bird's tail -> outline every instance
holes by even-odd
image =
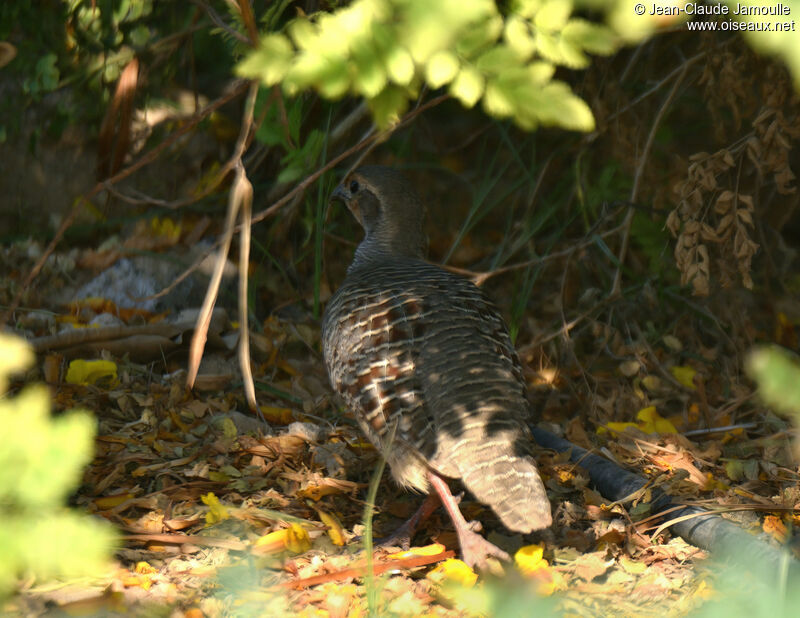
[[[468,490],[481,502],[491,507],[504,525],[513,532],[527,533],[551,526],[552,520],[550,504],[544,487],[535,464],[529,457],[522,457],[510,454],[500,454],[491,447],[483,449],[479,448],[471,454],[469,465],[462,470],[462,481]]]

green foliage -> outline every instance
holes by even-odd
[[[759,53],[776,55],[786,64],[793,76],[796,87],[800,88],[800,47],[798,40],[796,17],[800,9],[800,3],[796,0],[786,0],[774,6],[785,7],[789,10],[786,15],[760,14],[733,13],[738,6],[763,8],[768,6],[758,0],[723,0],[722,4],[727,6],[729,13],[720,17],[724,20],[730,20],[734,23],[728,30],[741,33],[751,47]],[[637,15],[633,9],[634,3],[619,1],[610,3],[599,0],[582,0],[581,4],[607,10],[609,23],[617,33],[629,43],[636,43],[650,36],[662,26],[675,27],[685,21],[705,21],[702,15],[693,16],[685,14],[678,16],[671,20],[665,20],[663,16]],[[713,30],[722,32],[721,27]]]
[[[764,15],[756,13],[751,15],[747,14],[739,16],[742,21],[739,28],[751,47],[760,53],[776,55],[783,60],[792,74],[796,88],[800,89],[800,40],[797,30],[797,16],[800,11],[800,3],[796,0],[788,0],[776,6],[781,7],[785,6],[790,12],[785,15]],[[761,9],[765,5],[753,0],[726,0],[726,3],[732,12],[739,5]]]
[[[53,91],[57,88],[60,74],[56,64],[57,57],[52,52],[43,56],[37,61],[34,72],[32,77],[23,81],[23,91],[36,97],[44,93]]]
[[[239,64],[237,72],[271,86],[279,83],[290,97],[312,88],[328,99],[337,99],[349,93],[366,98],[378,127],[387,127],[396,121],[423,86],[445,88],[467,108],[482,100],[485,111],[497,118],[512,118],[521,128],[532,129],[541,124],[587,131],[595,126],[590,109],[565,83],[552,78],[557,65],[580,69],[588,65],[587,52],[607,54],[615,51],[619,40],[607,27],[572,17],[572,3],[567,0],[519,0],[512,2],[507,15],[501,14],[493,0],[439,0],[358,0],[334,12],[294,19],[283,32],[270,32],[262,38],[260,47]]]
[[[741,548],[727,547],[715,554],[713,561],[707,567],[712,583],[712,594],[711,599],[689,615],[699,618],[787,618],[797,615],[797,609],[800,602],[800,581],[796,567],[795,559],[787,552],[781,552],[782,563],[773,566],[760,563],[756,567],[752,556],[745,555]]]
[[[97,573],[104,567],[113,541],[113,535],[109,527],[91,519],[65,510],[62,505],[66,497],[79,483],[82,469],[91,457],[94,422],[88,413],[77,411],[67,413],[54,420],[49,415],[49,392],[45,386],[28,386],[17,397],[0,399],[0,417],[4,426],[0,439],[0,518],[4,524],[0,528],[0,597],[12,589],[15,578],[29,572],[40,578],[68,575],[72,576]],[[24,341],[5,335],[0,335],[0,394],[5,392],[9,375],[21,371],[33,362],[33,353]]]
[[[233,60],[225,51],[225,41],[220,37],[210,37],[206,31],[193,32],[192,22],[197,19],[198,9],[191,3],[158,3],[153,0],[43,0],[39,2],[0,2],[0,39],[15,46],[18,55],[2,70],[6,89],[0,101],[0,140],[4,134],[13,135],[22,127],[26,111],[44,99],[49,108],[43,116],[43,126],[33,131],[34,141],[44,131],[57,136],[65,126],[81,121],[99,126],[114,84],[125,66],[135,56],[142,57],[147,66],[158,66],[160,70],[148,70],[147,80],[140,82],[139,88],[162,93],[164,81],[171,79],[185,62],[194,62],[203,67],[205,76],[214,70],[226,76],[230,74]],[[59,96],[44,97],[57,91]],[[228,51],[236,48],[231,42]],[[184,44],[191,39],[191,47]]]
[[[749,375],[757,382],[760,394],[765,403],[779,412],[793,416],[796,423],[800,421],[800,364],[798,357],[783,348],[773,346],[757,348],[751,354],[748,360],[747,367]]]
[[[533,584],[510,572],[504,579],[488,578],[479,585],[468,587],[455,583],[445,585],[439,594],[449,599],[454,607],[470,616],[491,616],[495,618],[515,618],[521,616],[547,616],[566,615],[557,612],[558,597],[546,597],[538,595]]]
[[[255,107],[255,113],[258,117],[266,106],[266,114],[256,133],[256,140],[268,146],[280,146],[285,153],[281,160],[281,172],[277,178],[277,182],[292,182],[297,180],[313,167],[321,154],[325,139],[325,132],[317,129],[310,130],[307,135],[301,136],[304,101],[300,99],[283,100],[280,105],[274,104],[272,92],[263,88],[258,95]],[[281,106],[285,108],[286,120],[281,117]]]
[[[672,253],[668,248],[668,240],[664,234],[663,222],[655,219],[641,212],[635,212],[631,226],[631,239],[649,260],[648,273],[661,276],[665,272],[674,273],[674,267],[666,257]]]

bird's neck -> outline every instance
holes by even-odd
[[[348,269],[348,273],[361,268],[369,264],[382,263],[411,258],[424,261],[427,247],[427,238],[400,238],[392,237],[384,238],[369,233],[358,246],[355,253],[353,261]]]

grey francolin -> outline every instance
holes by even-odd
[[[322,329],[324,356],[331,383],[342,396],[368,438],[385,457],[398,484],[439,498],[453,521],[465,562],[483,568],[487,555],[507,559],[508,555],[476,533],[480,525],[465,520],[445,479],[459,479],[478,501],[490,507],[509,530],[526,533],[551,525],[550,505],[531,452],[532,440],[527,424],[531,413],[520,364],[502,317],[483,292],[469,281],[425,260],[427,241],[423,228],[425,208],[410,182],[393,168],[363,167],[347,176],[331,197],[344,202],[366,232],[345,279],[326,307]]]

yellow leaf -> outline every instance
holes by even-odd
[[[638,428],[640,426],[636,423],[628,422],[610,422],[603,426],[598,427],[596,431],[599,436],[610,431],[619,433],[624,432],[627,428],[632,427]]]
[[[655,423],[655,432],[661,434],[678,433],[677,429],[673,423],[668,419],[659,416]]]
[[[421,547],[413,547],[408,550],[394,553],[387,556],[390,559],[403,559],[416,556],[430,556],[437,555],[445,551],[445,546],[439,543],[435,543]]]
[[[623,554],[619,559],[620,565],[624,571],[632,575],[636,575],[644,573],[647,569],[647,565],[642,562],[633,560]]]
[[[577,478],[576,474],[574,472],[574,468],[570,468],[568,469],[558,469],[557,472],[558,482],[563,485],[569,484],[570,483]]]
[[[707,584],[706,580],[701,580],[697,588],[692,595],[704,601],[712,600],[715,596],[715,592],[712,587]]]
[[[534,544],[521,547],[514,556],[514,562],[518,569],[525,575],[531,575],[539,571],[545,570],[549,568],[549,563],[543,557],[544,545],[540,544]]]
[[[670,367],[670,371],[677,381],[684,386],[692,390],[696,389],[694,382],[694,378],[697,372],[695,369],[689,366],[674,366]]]
[[[262,405],[264,406],[258,406],[265,420],[272,424],[285,425],[289,424],[294,420],[291,408]]]
[[[211,525],[227,519],[229,515],[227,508],[221,504],[215,494],[209,492],[209,493],[201,497],[201,501],[209,507],[209,511],[207,512],[205,517],[207,525]]]
[[[647,433],[655,433],[655,421],[659,416],[656,411],[655,406],[649,406],[638,411],[636,417],[640,421],[638,427],[643,431]]]
[[[355,441],[350,444],[351,447],[355,449],[366,450],[374,450],[375,446],[371,443],[367,441]]]
[[[456,559],[448,559],[438,565],[428,573],[427,577],[442,584],[459,584],[466,587],[472,587],[477,581],[477,575],[467,564],[460,560]]]
[[[261,537],[256,541],[255,546],[261,549],[263,553],[278,553],[287,550],[293,553],[301,553],[307,551],[311,548],[311,543],[307,531],[300,524],[292,523],[290,527],[275,531]]]
[[[311,547],[311,542],[307,531],[300,525],[293,522],[288,530],[287,541],[287,549],[293,553],[302,553],[309,550]]]
[[[141,561],[136,563],[135,567],[134,572],[138,574],[153,574],[158,572],[158,570],[145,561]]]
[[[765,517],[762,527],[764,531],[775,538],[779,543],[785,543],[789,537],[789,533],[783,521],[774,515],[769,515]]]
[[[100,380],[106,378],[113,384],[117,382],[117,367],[114,362],[105,360],[94,360],[90,361],[77,359],[70,362],[66,377],[66,382],[72,384],[88,385],[94,384]]]
[[[677,429],[669,420],[662,417],[658,414],[655,406],[649,406],[640,410],[637,414],[637,418],[640,421],[639,428],[646,433],[677,433]]]
[[[316,509],[322,523],[328,527],[327,532],[332,542],[336,545],[341,546],[345,544],[344,531],[342,526],[338,519],[333,515],[326,512],[320,509]]]
[[[163,237],[176,242],[179,240],[181,233],[181,225],[168,217],[163,218],[155,217],[150,221],[151,229],[154,235]]]
[[[537,581],[537,592],[542,595],[547,596],[551,595],[557,589],[563,586],[563,581],[558,574],[551,569],[548,561],[543,558],[544,544],[534,544],[520,548],[516,553],[514,557],[514,561],[518,570],[526,576],[530,577]]]
[[[98,498],[93,501],[96,507],[101,510],[106,510],[118,506],[123,503],[134,498],[134,494],[127,493],[117,494],[110,496]]]

